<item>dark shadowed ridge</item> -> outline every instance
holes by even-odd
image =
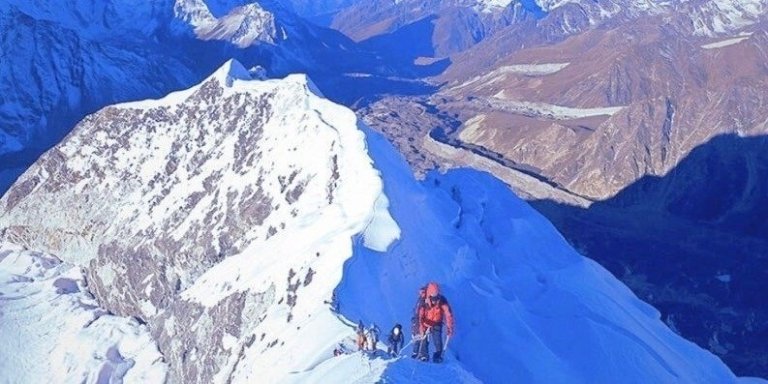
[[[578,250],[605,266],[642,298],[658,308],[667,324],[685,337],[716,353],[739,375],[768,376],[768,366],[760,356],[768,356],[768,347],[763,341],[768,339],[768,308],[764,293],[768,290],[768,203],[768,136],[743,137],[731,134],[718,136],[696,148],[664,177],[645,176],[611,198],[594,204],[588,210],[547,200],[532,202],[534,206],[545,214]]]

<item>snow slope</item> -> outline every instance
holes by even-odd
[[[734,382],[739,381],[717,357],[676,335],[659,320],[659,312],[635,297],[626,287],[596,263],[577,254],[542,216],[488,174],[462,169],[416,181],[400,154],[382,137],[358,122],[353,112],[323,99],[304,75],[264,81],[251,80],[246,70],[234,60],[197,86],[161,99],[113,106],[85,119],[64,142],[41,158],[0,201],[0,239],[51,252],[85,268],[90,290],[112,312],[144,318],[164,355],[171,381],[224,383],[267,382],[572,382]],[[359,353],[333,358],[333,348],[351,343],[353,324],[376,322],[385,333],[396,321],[407,326],[418,286],[432,280],[440,282],[455,312],[457,335],[450,343],[446,363],[440,366]],[[14,340],[19,345],[34,338],[23,334]],[[38,360],[48,358],[45,351],[35,351]]]
[[[31,383],[120,382],[131,383],[162,382],[166,375],[167,367],[146,327],[135,320],[110,315],[87,293],[83,276],[78,268],[62,262],[53,256],[25,250],[4,242],[0,247],[0,330],[4,340],[0,345],[0,383]]]
[[[433,174],[421,183],[414,181],[407,167],[382,138],[368,132],[369,151],[385,182],[384,191],[390,199],[390,212],[402,230],[402,238],[385,253],[374,252],[358,246],[345,267],[344,278],[336,290],[342,313],[353,320],[373,321],[387,328],[396,322],[407,324],[417,288],[426,281],[440,281],[457,317],[457,334],[450,347],[451,355],[468,371],[484,382],[559,382],[580,383],[613,382],[731,382],[738,380],[718,358],[675,334],[662,323],[656,310],[638,299],[622,284],[598,264],[577,254],[542,216],[510,192],[507,187],[487,174],[469,170],[452,171],[444,175]]]

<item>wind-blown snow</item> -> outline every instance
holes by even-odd
[[[108,315],[85,290],[83,276],[78,268],[61,262],[53,256],[25,250],[3,242],[0,246],[0,332],[3,340],[0,346],[0,381],[11,383],[73,383],[77,382],[100,383],[160,383],[165,379],[167,367],[146,327],[131,319]]]

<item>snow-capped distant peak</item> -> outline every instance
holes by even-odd
[[[580,0],[535,0],[536,4],[545,12],[549,12],[566,4],[573,3],[578,3]]]
[[[712,37],[729,34],[754,24],[768,11],[768,0],[725,0],[723,1],[709,1],[697,6],[691,8],[690,15],[693,25],[694,31],[694,35]]]
[[[236,1],[226,6],[220,6],[217,13],[212,12],[209,5],[202,0],[175,0],[174,11],[177,18],[187,24],[193,29],[196,36],[204,40],[216,40],[227,41],[239,47],[244,48],[260,42],[273,44],[278,41],[287,38],[287,33],[277,25],[274,15],[255,2],[244,4]]]
[[[176,0],[174,4],[174,13],[175,17],[195,29],[215,22],[216,18],[212,14],[205,3],[201,0]]]
[[[477,0],[477,4],[473,7],[478,11],[486,13],[490,13],[497,12],[504,9],[512,3],[512,0]]]

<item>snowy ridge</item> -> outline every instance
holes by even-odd
[[[25,250],[4,242],[0,247],[0,331],[5,337],[0,349],[0,368],[3,382],[31,383],[36,382],[90,382],[159,383],[165,379],[167,367],[146,327],[131,319],[108,315],[85,290],[83,276],[78,268],[61,262],[53,256]]]
[[[390,212],[402,231],[401,239],[383,254],[357,246],[353,258],[346,263],[342,282],[336,290],[342,313],[350,319],[381,324],[407,323],[415,290],[426,280],[440,281],[455,313],[457,334],[451,341],[448,364],[458,364],[482,382],[571,382],[575,383],[669,381],[692,382],[735,382],[736,378],[718,358],[673,333],[661,322],[657,311],[639,300],[623,285],[600,266],[576,253],[541,215],[511,193],[506,185],[481,172],[465,169],[430,175],[422,182],[415,182],[408,167],[385,139],[367,131],[369,152],[384,180],[384,190],[390,200]],[[407,372],[410,361],[397,360],[382,374]],[[595,365],[594,361],[609,361],[613,364]],[[494,353],[477,353],[490,347]]]
[[[661,0],[599,1],[571,0],[536,0],[536,4],[544,11],[561,18],[561,27],[567,34],[581,32],[586,26],[577,21],[583,16],[587,17],[589,26],[594,26],[618,17],[623,17],[629,20],[644,16],[662,15],[667,16],[684,15],[681,21],[683,30],[695,36],[705,36],[712,37],[726,35],[754,24],[765,17],[768,7],[768,0],[727,0],[723,1],[709,0],[691,0],[675,1]]]
[[[351,254],[351,236],[367,232],[365,243],[375,249],[384,249],[400,232],[386,212],[387,200],[381,193],[381,181],[366,154],[363,134],[357,129],[355,113],[316,96],[313,85],[304,75],[293,75],[281,80],[249,81],[246,69],[232,60],[196,87],[159,99],[112,106],[86,118],[67,139],[40,159],[0,201],[0,236],[31,248],[48,250],[65,260],[88,267],[89,288],[112,312],[140,317],[152,325],[153,334],[169,362],[171,379],[189,382],[221,382],[248,366],[241,362],[254,354],[263,357],[246,359],[259,367],[285,364],[286,371],[274,371],[276,381],[290,370],[305,369],[311,361],[296,358],[297,342],[286,324],[297,324],[308,331],[334,323],[326,335],[334,340],[347,330],[323,305],[340,279],[341,265]],[[306,352],[326,356],[328,345]],[[184,362],[207,361],[205,371]],[[225,328],[198,326],[192,324],[230,324]]]

